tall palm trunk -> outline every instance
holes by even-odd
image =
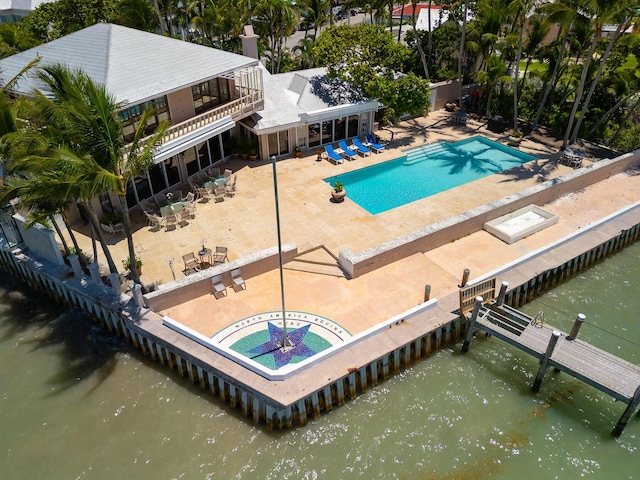
[[[411,20],[412,28],[414,36],[416,42],[416,46],[420,57],[426,79],[429,79],[429,71],[425,53],[422,44],[421,39],[418,34],[416,27],[417,22],[416,17],[417,0],[412,0],[412,10]],[[430,24],[429,29],[430,31]]]
[[[593,93],[600,80],[603,70],[609,55],[615,43],[625,28],[629,19],[625,19],[624,23],[620,23],[617,29],[611,37],[606,49],[600,61],[598,70],[592,82],[586,97],[570,138],[570,143],[575,143],[580,128],[583,121]]]
[[[590,63],[597,45],[598,36],[594,34],[589,51],[584,60],[583,67],[581,75],[575,96],[572,108],[563,140],[562,148],[564,149],[568,146],[568,142],[579,104],[580,104],[587,78]]]
[[[136,256],[132,233],[131,223],[127,205],[126,196],[122,195],[118,195],[119,205],[121,213],[123,229],[127,239],[130,270],[130,278],[135,283],[140,284],[140,280],[136,266]]]
[[[620,123],[620,125],[616,131],[605,141],[605,145],[609,146],[611,143],[619,134],[625,126],[628,120],[633,113],[640,104],[640,95],[634,104],[630,109],[625,117]]]
[[[88,202],[81,205],[85,208],[86,217],[90,220],[89,221],[98,238],[98,240],[101,246],[107,262],[110,273],[117,273],[118,271],[113,260],[113,258],[108,248],[107,243],[101,230],[97,216],[92,206]]]
[[[58,225],[54,216],[55,215],[51,215],[49,218],[57,234],[61,241],[66,256],[70,255],[70,253],[71,253],[65,238],[64,237],[61,230]]]
[[[638,94],[637,90],[632,92],[628,94],[623,97],[611,108],[602,116],[600,118],[596,124],[590,129],[587,135],[590,138],[598,129],[608,118],[611,114],[617,110],[618,108],[632,97]]]
[[[463,63],[464,47],[466,39],[466,25],[468,6],[468,0],[465,0],[464,3],[462,28],[460,44],[459,48],[458,69],[458,76],[459,82],[458,89],[459,93],[458,97],[459,103],[459,107],[462,111],[463,105],[462,92],[463,82],[463,78],[462,73]]]
[[[542,113],[556,80],[560,66],[564,58],[564,54],[566,49],[568,36],[568,29],[560,41],[559,48],[559,52],[554,67],[554,69],[546,85],[543,96],[540,102],[532,127],[532,131],[536,130]]]
[[[524,37],[524,33],[527,27],[528,22],[528,18],[526,15],[526,9],[523,13],[524,17],[524,20],[521,25],[519,38],[519,42],[517,54],[515,62],[515,76],[513,89],[514,89],[513,97],[514,117],[514,124],[513,126],[514,130],[518,130],[518,110],[519,98],[518,93],[519,71],[519,67],[522,54]]]

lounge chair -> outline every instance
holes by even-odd
[[[234,291],[237,291],[241,290],[246,289],[246,285],[244,280],[242,276],[241,269],[239,268],[231,271],[231,276],[233,281],[233,285]]]
[[[325,150],[329,159],[333,161],[335,164],[342,163],[343,163],[344,159],[342,156],[335,152],[332,146],[330,145],[325,145]]]
[[[373,135],[369,134],[366,135],[367,142],[364,143],[364,145],[371,149],[376,153],[380,153],[379,152],[384,150],[385,148],[384,146],[380,144],[375,142]]]
[[[345,141],[344,140],[339,142],[339,146],[342,151],[343,156],[349,160],[349,161],[357,159],[358,155],[356,151],[350,149],[347,145]]]
[[[192,252],[189,253],[182,256],[185,268],[184,269],[185,274],[193,273],[200,270],[200,261],[195,256]]]
[[[213,294],[217,300],[223,296],[226,296],[226,287],[223,282],[222,274],[213,276],[211,279],[213,288]]]
[[[366,156],[371,154],[371,149],[370,149],[361,143],[359,139],[356,137],[352,139],[353,146],[362,156]]]

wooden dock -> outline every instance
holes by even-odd
[[[534,318],[504,304],[499,305],[500,295],[498,300],[483,304],[482,297],[477,297],[476,304],[471,316],[463,351],[467,350],[474,331],[482,330],[537,358],[541,364],[532,388],[538,390],[548,367],[553,367],[574,377],[626,404],[627,408],[612,433],[616,436],[621,434],[629,419],[640,403],[640,367],[576,338],[581,320],[577,319],[577,324],[570,334],[560,332]]]

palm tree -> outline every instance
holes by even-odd
[[[463,107],[463,97],[462,93],[463,79],[463,59],[465,47],[467,24],[468,4],[468,0],[464,0],[463,16],[462,23],[460,44],[459,48],[458,57],[458,88],[459,92],[458,97],[459,103],[459,107],[462,111]]]
[[[513,97],[514,119],[513,130],[518,131],[518,93],[519,67],[523,49],[525,31],[527,30],[528,22],[530,11],[533,6],[533,0],[519,0],[511,4],[511,8],[517,8],[516,18],[518,19],[515,23],[519,23],[519,28],[518,47],[515,62],[515,72],[513,86]]]
[[[90,218],[99,238],[103,241],[95,212],[91,211],[89,200],[99,194],[115,192],[118,197],[123,227],[128,243],[130,264],[135,265],[136,258],[126,196],[127,185],[134,176],[147,169],[152,163],[154,150],[159,144],[166,129],[166,124],[161,124],[151,136],[145,138],[146,123],[153,111],[146,108],[137,124],[132,143],[125,147],[121,120],[118,116],[119,106],[103,87],[81,72],[71,72],[61,65],[52,65],[44,68],[39,75],[47,88],[47,93],[36,92],[36,107],[41,114],[47,132],[56,149],[43,164],[64,173],[57,177],[52,174],[52,191],[69,197],[74,195],[88,205],[91,213]],[[132,268],[131,275],[134,282],[139,283],[138,273]]]
[[[578,6],[571,0],[564,1],[552,2],[543,5],[541,8],[542,13],[547,16],[549,22],[559,24],[560,26],[557,58],[554,63],[553,71],[549,77],[532,126],[532,130],[536,130],[544,108],[553,88],[555,87],[559,70],[563,64],[565,55],[568,50],[570,33],[575,22],[584,17],[578,11]]]
[[[506,83],[512,82],[513,78],[507,74],[507,66],[503,59],[497,55],[492,55],[487,58],[487,67],[486,71],[480,71],[476,73],[476,78],[478,81],[486,83],[487,101],[485,114],[489,119],[491,116],[491,104],[494,91],[497,84],[501,82]]]
[[[416,39],[416,47],[418,51],[420,57],[424,72],[425,78],[428,79],[430,78],[428,65],[425,53],[423,48],[422,43],[417,31],[416,26],[417,21],[416,12],[418,0],[411,0],[412,8],[411,23],[414,36]],[[428,35],[431,36],[431,25],[429,21],[429,26]],[[431,5],[429,5],[429,16],[431,9]]]
[[[304,0],[299,3],[302,12],[306,22],[313,24],[313,34],[314,38],[317,38],[319,28],[327,22],[331,12],[331,4],[330,0]]]
[[[605,10],[609,5],[603,6],[603,15],[598,18],[606,17],[601,22],[612,21],[618,21],[618,27],[612,36],[611,36],[605,51],[601,57],[598,70],[591,83],[590,88],[583,103],[582,108],[572,132],[569,143],[575,143],[581,125],[583,121],[593,93],[600,80],[605,64],[614,45],[624,30],[628,27],[631,20],[637,13],[640,8],[640,2],[637,0],[628,0],[623,2],[614,2],[612,6],[612,11]],[[600,33],[602,26],[600,22],[596,22],[596,28],[601,29],[596,32],[596,37],[600,38]]]
[[[285,39],[290,36],[298,19],[298,14],[295,7],[287,0],[261,0],[254,11],[254,25],[257,33],[268,40],[271,58],[270,69],[271,73],[278,73],[280,70],[280,63],[282,55],[282,49]]]

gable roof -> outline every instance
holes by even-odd
[[[19,73],[22,68],[39,55],[42,59],[40,65],[62,63],[75,70],[81,69],[96,82],[102,84],[123,106],[136,104],[244,67],[258,65],[258,60],[223,51],[117,25],[100,23],[9,57],[0,60],[0,76],[4,83]],[[39,85],[34,72],[30,72],[16,86],[17,93],[28,94]]]

